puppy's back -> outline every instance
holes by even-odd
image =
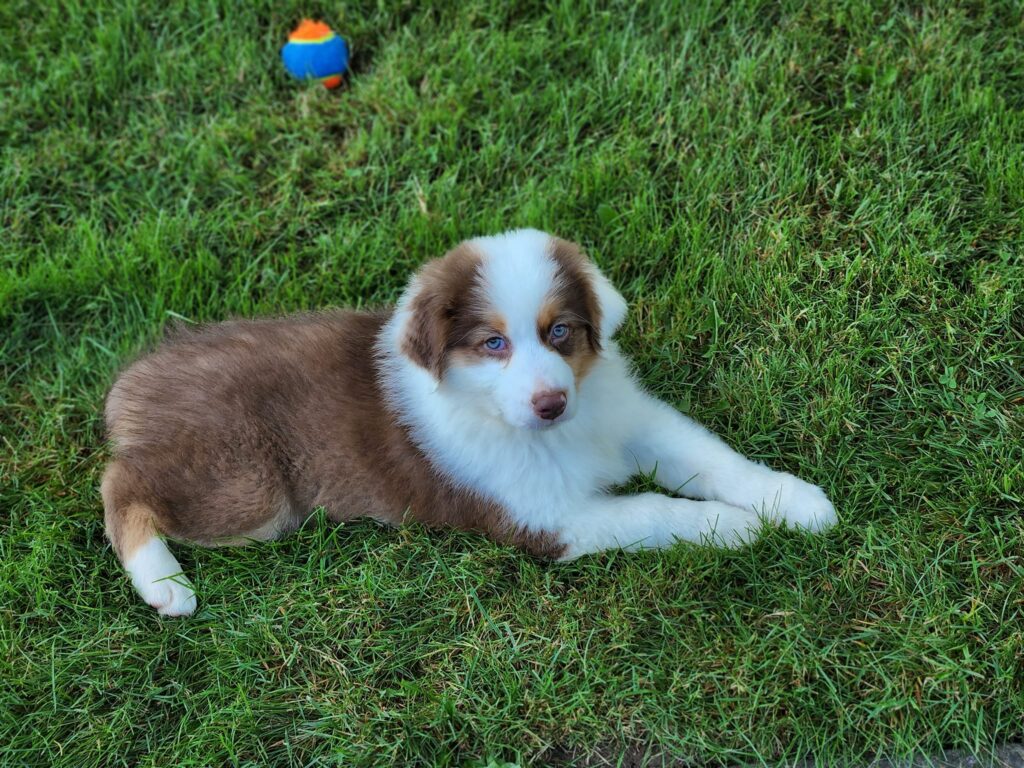
[[[232,321],[194,329],[178,329],[153,352],[139,359],[119,376],[106,399],[106,425],[116,459],[144,480],[165,534],[205,543],[226,537],[248,535],[273,521],[279,529],[291,526],[290,511],[307,506],[309,499],[294,497],[295,482],[317,462],[316,447],[326,443],[342,449],[352,441],[337,433],[358,429],[359,415],[380,406],[373,361],[373,344],[387,314],[336,311],[268,320]]]

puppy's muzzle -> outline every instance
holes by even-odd
[[[533,396],[531,401],[534,414],[544,420],[550,421],[559,417],[565,410],[567,402],[567,394],[563,391],[559,390],[557,391],[545,391],[537,393]]]

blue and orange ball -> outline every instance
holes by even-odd
[[[341,84],[343,76],[348,67],[349,57],[349,49],[345,40],[339,36],[325,23],[304,18],[297,28],[290,33],[287,44],[281,49],[281,55],[285,68],[290,74],[299,79],[318,79],[327,89],[336,88]]]

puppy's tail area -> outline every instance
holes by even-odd
[[[145,484],[130,467],[120,460],[114,460],[107,466],[101,485],[106,533],[118,557],[131,579],[133,585],[143,599],[163,616],[182,616],[192,614],[197,604],[194,590],[188,579],[184,576],[180,565],[159,534],[158,519]]]

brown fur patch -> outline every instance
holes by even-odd
[[[470,365],[478,362],[482,359],[492,359],[497,356],[485,349],[484,343],[496,334],[507,337],[507,325],[503,317],[483,311],[468,313],[462,320],[461,327],[453,335],[447,353],[447,361],[463,365]]]
[[[537,323],[538,333],[545,344],[547,344],[547,337],[551,327],[566,314],[564,305],[559,296],[548,296],[538,313]]]
[[[499,505],[457,486],[433,467],[388,409],[380,388],[374,344],[389,314],[336,311],[271,320],[237,321],[181,332],[126,370],[115,383],[107,402],[107,423],[115,454],[103,486],[108,530],[120,557],[128,540],[122,530],[144,530],[146,509],[153,529],[172,537],[208,545],[268,536],[293,528],[318,505],[335,521],[367,516],[396,526],[408,515],[424,524],[478,531],[542,557],[558,557],[565,549],[554,535],[516,529]],[[430,365],[441,365],[454,341],[450,332],[440,343],[426,327],[422,341],[409,341]],[[474,258],[462,253],[453,260],[463,287],[475,272]],[[455,307],[442,291],[434,290],[429,311],[445,314]],[[457,311],[446,319],[456,329],[465,316]],[[423,274],[428,283],[443,279],[431,268]]]
[[[599,356],[598,353],[591,348],[581,349],[566,359],[574,373],[574,378],[577,387],[590,371],[593,366],[597,361]]]
[[[417,274],[418,289],[410,306],[412,316],[406,326],[402,346],[403,353],[439,378],[443,373],[448,352],[453,348],[464,345],[465,339],[472,330],[479,327],[484,318],[485,309],[476,289],[481,263],[481,256],[464,242],[440,259],[427,263]]]
[[[574,372],[577,384],[586,376],[598,358],[602,342],[599,331],[601,316],[599,303],[586,268],[587,258],[575,244],[554,237],[552,241],[551,257],[557,265],[555,284],[538,317],[538,334],[543,342],[563,355]],[[550,330],[558,321],[570,326],[570,336],[562,342],[552,343],[550,339]]]
[[[132,477],[119,462],[113,462],[108,466],[101,483],[101,492],[105,507],[105,526],[108,537],[122,562],[128,559],[156,533],[153,511],[145,502],[145,494],[133,495],[131,489]]]

